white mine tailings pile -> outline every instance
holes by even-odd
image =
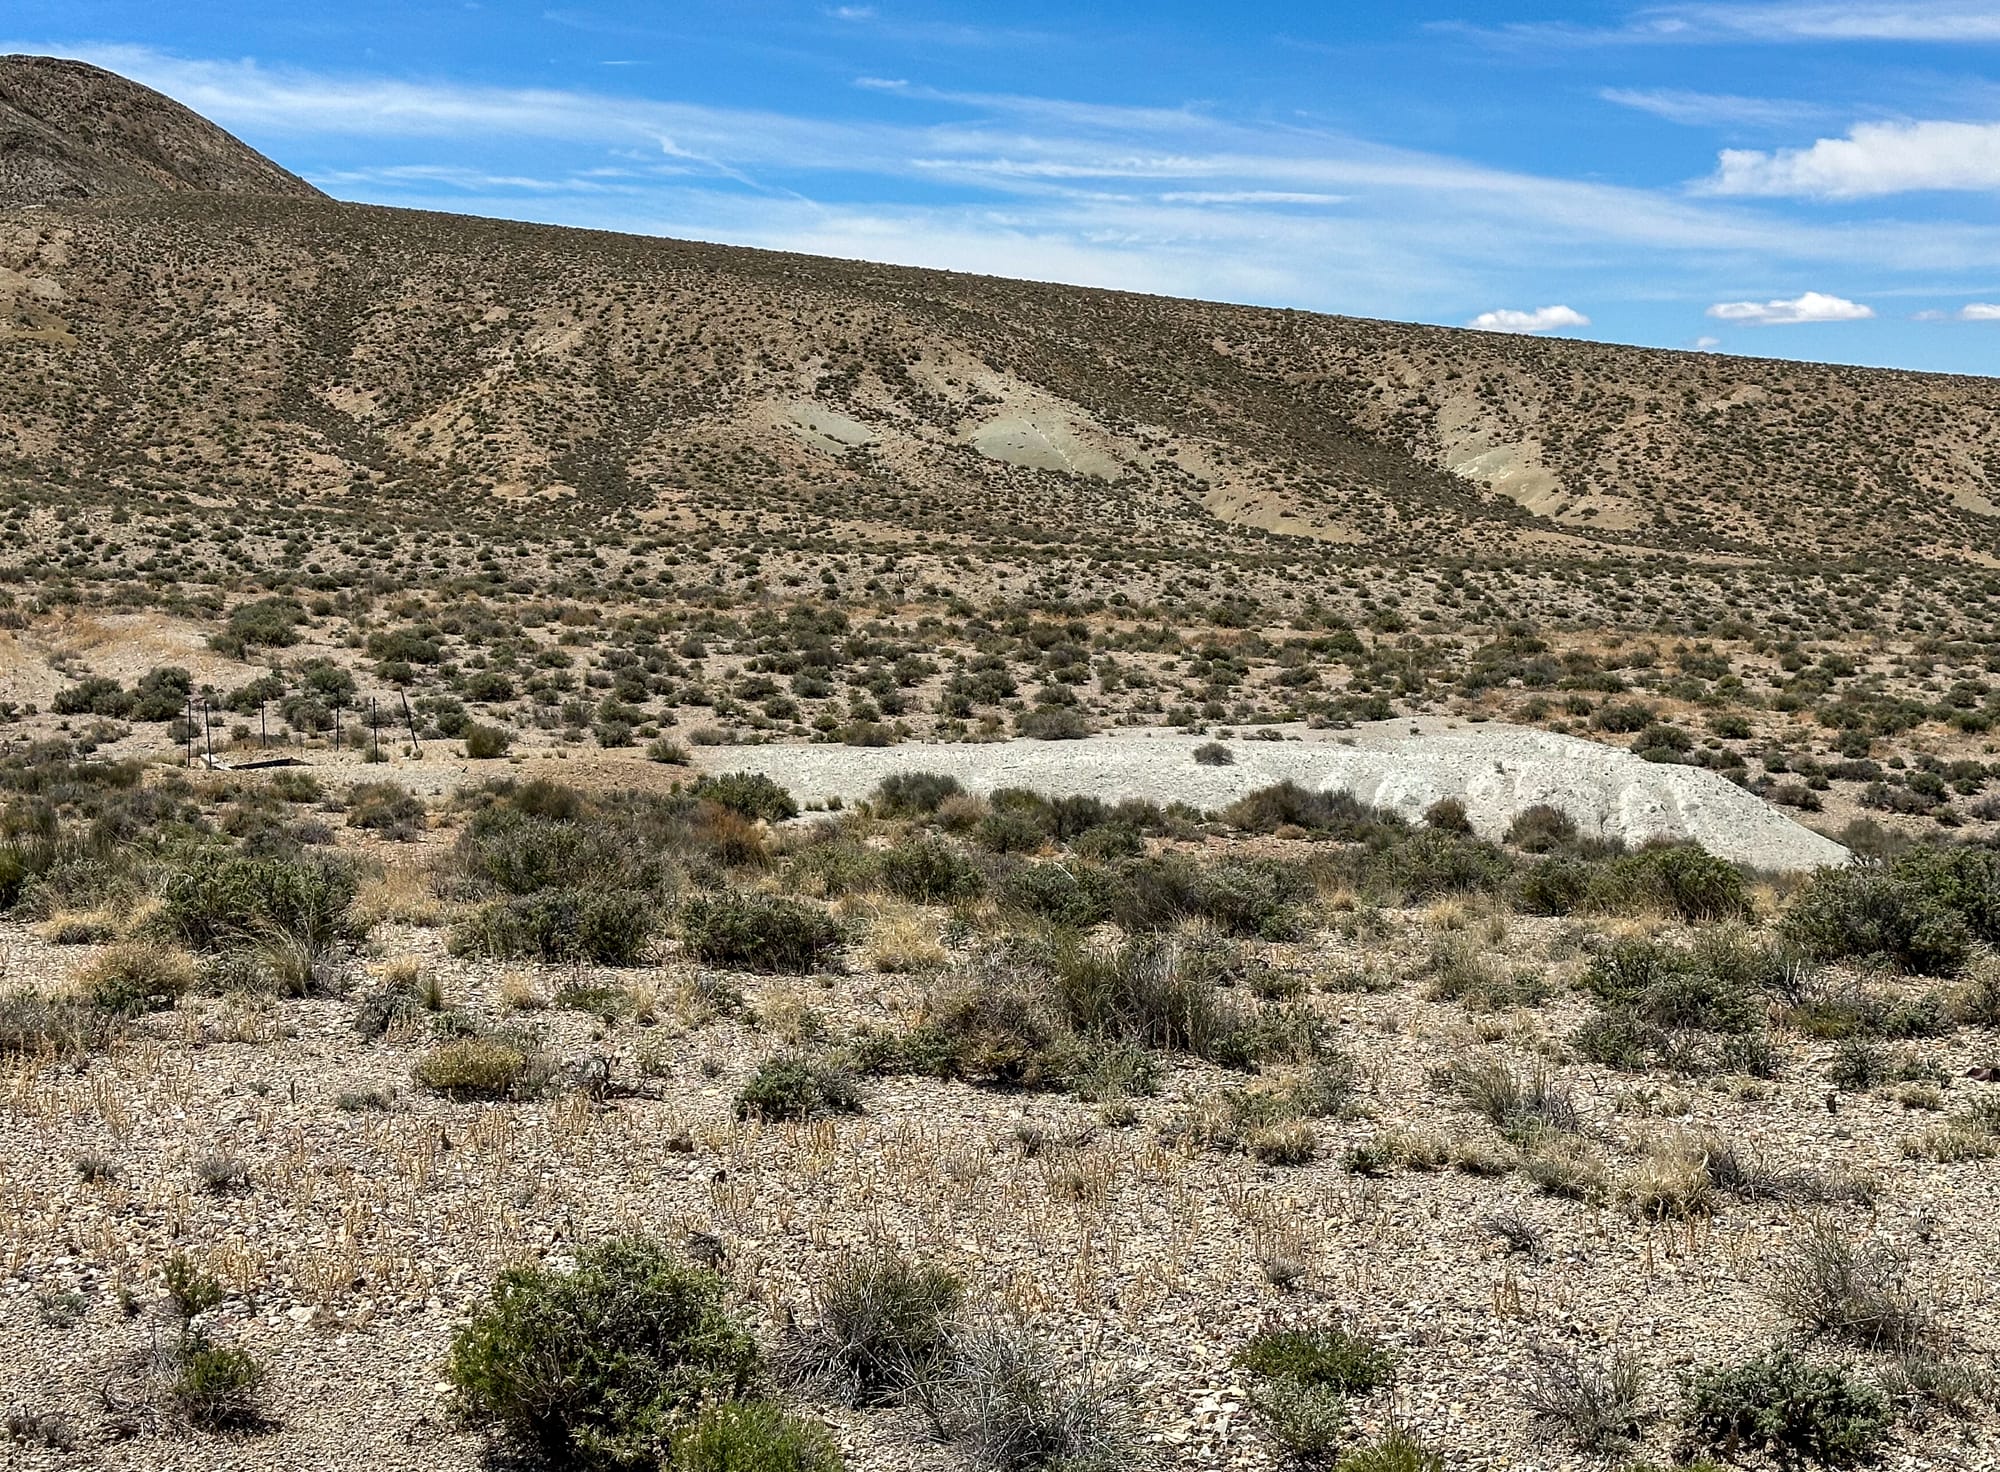
[[[1247,793],[1288,779],[1312,790],[1343,790],[1368,803],[1396,810],[1414,821],[1441,798],[1459,798],[1479,835],[1498,838],[1517,814],[1539,803],[1559,808],[1587,835],[1618,839],[1635,846],[1654,839],[1693,840],[1718,856],[1767,870],[1804,870],[1847,862],[1847,850],[1710,770],[1643,761],[1622,749],[1533,729],[1495,724],[1459,725],[1424,719],[1375,723],[1344,732],[1287,730],[1287,740],[1237,739],[1226,742],[1234,764],[1216,767],[1195,762],[1193,752],[1212,738],[1159,731],[1123,731],[1076,741],[1015,740],[981,744],[910,744],[876,749],[833,745],[709,748],[698,753],[703,770],[763,772],[805,802],[863,799],[889,774],[922,771],[949,774],[974,794],[1015,786],[1051,795],[1088,794],[1112,801],[1131,797],[1217,810]]]

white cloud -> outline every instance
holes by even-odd
[[[1697,351],[1710,351],[1722,345],[1722,339],[1713,336],[1705,335],[1697,338],[1693,345]]]
[[[1783,0],[1779,3],[1681,6],[1650,12],[1655,24],[1699,33],[1714,32],[1769,41],[2000,42],[2000,9],[1990,0]]]
[[[1496,41],[1520,44],[1591,46],[1626,44],[1706,44],[1730,41],[1772,43],[1898,42],[1903,43],[1988,43],[2000,41],[2000,10],[1989,0],[1777,0],[1773,3],[1703,3],[1654,6],[1634,11],[1626,22],[1600,28],[1565,22],[1515,23],[1492,29],[1442,22],[1442,28],[1467,31]]]
[[[1984,322],[1991,321],[2000,321],[2000,304],[1990,303],[1972,303],[1962,307],[1958,314],[1959,320]]]
[[[1632,89],[1606,88],[1598,94],[1603,100],[1687,126],[1778,127],[1826,117],[1829,109],[1816,104],[1793,101],[1669,89]]]
[[[1591,324],[1588,317],[1565,305],[1551,305],[1528,311],[1514,309],[1500,309],[1483,312],[1469,321],[1466,326],[1479,330],[1518,334],[1535,334],[1586,327]]]
[[[1720,154],[1718,172],[1701,187],[1711,194],[1851,198],[1924,190],[2000,190],[2000,123],[1918,121],[1858,124],[1843,138],[1822,138],[1806,148],[1771,151],[1725,150]]]
[[[1796,298],[1757,302],[1745,301],[1718,303],[1707,308],[1707,315],[1714,319],[1751,326],[1767,326],[1863,320],[1875,317],[1873,308],[1835,296],[1809,291]]]

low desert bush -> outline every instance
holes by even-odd
[[[742,1119],[800,1120],[861,1111],[861,1097],[851,1073],[839,1062],[796,1055],[781,1055],[765,1060],[737,1095],[736,1114]]]
[[[1690,1377],[1685,1387],[1684,1425],[1693,1441],[1735,1457],[1748,1448],[1763,1452],[1783,1467],[1809,1462],[1837,1469],[1873,1462],[1891,1427],[1886,1397],[1855,1377],[1846,1366],[1809,1363],[1793,1349],[1780,1347],[1738,1364],[1700,1369]]]
[[[2000,855],[1970,848],[1942,849],[1918,847],[1887,862],[1821,871],[1792,901],[1782,921],[1785,934],[1814,960],[1831,961],[1850,959],[1918,975],[1953,976],[1962,972],[1976,942],[2000,942]]]
[[[242,858],[207,852],[169,872],[162,886],[158,924],[195,950],[219,951],[258,941],[274,930],[308,938],[339,938],[351,935],[350,909],[358,887],[352,867],[337,859]]]
[[[695,895],[682,904],[678,918],[679,932],[689,955],[706,964],[767,973],[807,974],[835,963],[846,938],[840,925],[822,910],[787,899],[732,892],[713,895]]]
[[[1442,1454],[1428,1447],[1413,1433],[1401,1427],[1393,1427],[1376,1440],[1351,1446],[1342,1452],[1334,1464],[1333,1472],[1446,1472],[1446,1463]]]
[[[421,1056],[411,1074],[419,1085],[450,1098],[489,1100],[526,1098],[547,1081],[548,1064],[531,1050],[499,1038],[470,1037],[445,1041]]]
[[[884,886],[895,896],[915,903],[934,904],[954,903],[977,898],[984,890],[984,875],[954,844],[932,837],[898,845],[882,856],[879,869]]]
[[[790,1414],[763,1400],[721,1402],[704,1408],[695,1423],[675,1435],[663,1472],[840,1472],[843,1464],[835,1441],[824,1426]]]
[[[738,1399],[757,1382],[760,1361],[755,1339],[726,1311],[723,1280],[710,1271],[689,1265],[654,1240],[620,1237],[580,1251],[574,1268],[516,1267],[501,1274],[489,1300],[453,1339],[446,1368],[464,1413],[557,1465],[593,1472],[629,1472],[657,1467],[677,1437],[697,1430],[702,1410]]]
[[[474,760],[495,760],[505,755],[512,744],[512,734],[504,728],[484,723],[472,723],[465,727],[462,734],[467,757]]]
[[[950,1335],[941,1372],[922,1383],[913,1399],[938,1439],[961,1446],[973,1466],[984,1472],[1125,1472],[1144,1461],[1143,1441],[1130,1409],[1129,1387],[1104,1376],[1091,1362],[1066,1362],[1043,1341],[1011,1328],[980,1326]]]
[[[1543,1346],[1537,1348],[1524,1390],[1535,1423],[1583,1453],[1600,1454],[1612,1452],[1640,1436],[1644,1378],[1638,1359],[1621,1350],[1600,1363],[1575,1351]]]
[[[1234,1357],[1236,1366],[1263,1379],[1289,1379],[1305,1384],[1332,1389],[1345,1396],[1361,1396],[1391,1382],[1397,1358],[1370,1335],[1336,1324],[1265,1329],[1254,1335]]]
[[[1815,1221],[1793,1244],[1776,1268],[1770,1294],[1778,1311],[1803,1332],[1836,1338],[1869,1350],[1911,1351],[1932,1338],[1935,1323],[1929,1310],[1908,1284],[1908,1264],[1889,1250],[1857,1244],[1833,1222]]]
[[[549,889],[489,902],[451,928],[448,945],[453,955],[593,964],[626,967],[640,964],[659,920],[650,896],[633,890]]]
[[[198,980],[194,959],[182,950],[155,939],[137,938],[110,946],[78,969],[73,978],[82,997],[93,1007],[109,1015],[125,1017],[171,1008]]]
[[[795,1329],[784,1348],[783,1362],[795,1379],[852,1405],[880,1405],[901,1397],[914,1385],[939,1372],[961,1309],[964,1285],[949,1269],[913,1261],[889,1246],[838,1263],[813,1289],[809,1321]]]
[[[962,794],[964,789],[958,779],[947,774],[927,772],[894,773],[884,778],[871,798],[871,806],[882,816],[894,818],[928,817],[936,812],[946,799]]]
[[[799,811],[796,802],[786,790],[772,779],[761,774],[737,772],[701,778],[690,791],[693,798],[710,802],[750,819],[774,822],[795,817]]]

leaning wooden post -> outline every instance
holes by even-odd
[[[399,695],[401,699],[404,713],[412,742],[413,755],[420,759],[422,754],[411,710],[406,691],[399,688]]]

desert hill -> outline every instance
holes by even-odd
[[[319,192],[192,111],[152,90],[92,65],[49,57],[0,56],[0,206],[48,204],[61,201],[177,191],[318,198]]]
[[[93,197],[0,214],[0,458],[16,478],[61,474],[99,488],[491,512],[535,497],[563,523],[619,511],[668,525],[759,511],[832,513],[849,523],[991,538],[1222,548],[1275,533],[1390,555],[1627,556],[1635,552],[1793,560],[1900,557],[1986,561],[2000,526],[2000,382],[1550,341],[1010,281],[332,202],[161,98],[138,128],[142,91],[100,72],[28,59],[0,68],[0,96],[52,138],[47,148]],[[89,89],[125,89],[109,128]]]

